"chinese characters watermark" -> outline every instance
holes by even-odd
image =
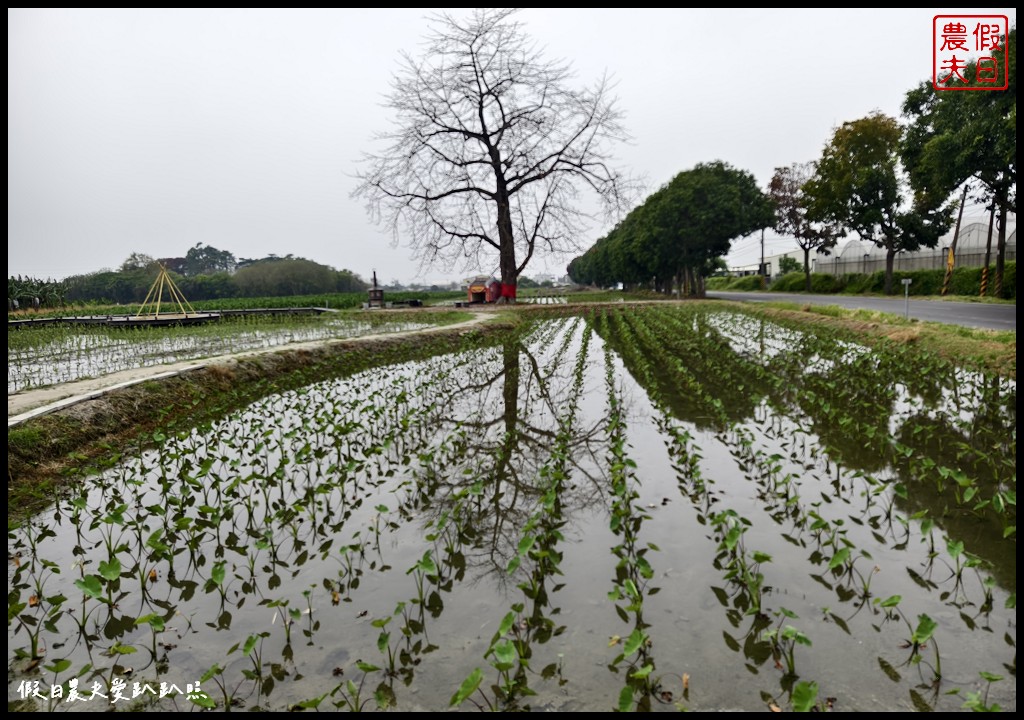
[[[1008,51],[1003,45],[1008,41],[1009,19],[1004,15],[936,15],[933,19],[933,87],[937,90],[1005,90],[1009,84]]]
[[[99,699],[111,704],[145,699],[173,697],[184,695],[188,700],[199,701],[208,700],[209,696],[201,690],[199,681],[186,684],[184,691],[174,683],[161,682],[157,685],[138,682],[129,683],[124,678],[114,677],[108,687],[103,683],[95,681],[88,687],[80,683],[79,678],[73,678],[65,683],[45,686],[38,680],[29,680],[21,681],[18,687],[18,695],[23,700],[31,698],[47,701],[61,701],[67,703],[86,702]]]

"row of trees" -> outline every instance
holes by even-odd
[[[1016,28],[1012,27],[1007,37],[1000,38],[999,48],[993,52],[994,65],[1001,70],[1006,67],[1007,90],[956,91],[935,91],[930,82],[924,82],[907,94],[903,108],[904,115],[910,122],[904,139],[903,156],[909,168],[911,183],[916,194],[950,196],[966,186],[975,192],[975,199],[986,203],[997,220],[998,248],[996,263],[996,297],[1002,296],[1008,214],[1016,212]],[[993,86],[986,81],[986,69],[971,61],[963,73],[963,81],[955,81],[951,86],[985,88]]]
[[[109,302],[127,304],[142,302],[157,276],[158,262],[164,264],[187,299],[194,301],[236,297],[266,297],[365,291],[368,286],[358,275],[348,270],[338,270],[303,258],[270,256],[266,258],[232,263],[238,268],[232,272],[222,270],[198,275],[182,274],[172,269],[174,264],[156,260],[134,252],[117,271],[105,271],[69,277],[63,284],[66,289],[66,300],[70,302]]]
[[[796,164],[777,169],[769,185],[769,192],[776,206],[775,231],[794,238],[804,255],[805,289],[811,290],[810,251],[828,253],[842,237],[850,232],[884,250],[886,255],[884,292],[892,293],[894,260],[897,253],[935,246],[940,238],[950,228],[954,207],[949,194],[932,190],[920,178],[911,186],[916,168],[904,162],[907,155],[907,133],[895,118],[877,113],[845,124],[837,129],[817,163]]]
[[[185,257],[176,257],[160,258],[159,262],[171,272],[183,277],[197,277],[203,275],[211,275],[222,272],[229,273],[253,260],[238,260],[231,251],[222,250],[198,243],[187,251]],[[134,252],[119,266],[122,272],[147,269],[156,261],[153,257],[144,253]]]
[[[569,274],[577,283],[643,285],[668,292],[675,285],[684,294],[703,294],[702,279],[715,268],[715,260],[728,252],[730,240],[770,226],[782,235],[793,237],[803,252],[807,291],[811,289],[810,252],[829,252],[842,237],[852,234],[886,251],[885,293],[892,293],[895,254],[934,246],[951,226],[958,193],[967,186],[998,215],[998,249],[996,267],[996,294],[1001,294],[1008,213],[1016,213],[1015,27],[993,55],[999,67],[1008,51],[1009,87],[1006,91],[936,91],[930,80],[909,91],[902,110],[908,124],[878,112],[838,127],[817,161],[777,168],[763,197],[749,175],[715,162],[681,173],[652,195],[587,252],[569,263]],[[970,63],[957,87],[980,87],[977,63]]]
[[[774,207],[769,197],[759,189],[753,175],[722,162],[712,162],[680,173],[631,212],[607,235],[568,265],[568,272],[574,282],[607,286],[619,282],[628,287],[650,285],[656,290],[667,293],[677,286],[684,295],[703,295],[705,279],[717,265],[717,260],[728,251],[731,240],[771,225],[774,220]]]

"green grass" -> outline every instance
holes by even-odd
[[[15,452],[25,454],[34,454],[41,451],[45,438],[43,433],[38,427],[16,427],[9,430],[9,452]]]

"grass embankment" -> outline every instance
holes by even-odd
[[[948,324],[907,320],[898,315],[870,310],[847,309],[832,305],[802,305],[790,302],[769,302],[754,304],[743,304],[744,311],[770,318],[783,318],[800,323],[810,329],[820,326],[837,327],[849,333],[851,339],[869,345],[888,342],[915,346],[923,352],[933,353],[955,364],[1015,379],[1016,332],[979,329]]]

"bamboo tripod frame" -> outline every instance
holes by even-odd
[[[175,284],[164,266],[160,264],[160,271],[141,306],[134,317],[139,318],[143,315],[148,305],[152,304],[155,308],[151,315],[159,316],[165,287],[170,298],[169,305],[173,302],[177,307],[177,312],[186,316],[199,314],[184,297]]]

